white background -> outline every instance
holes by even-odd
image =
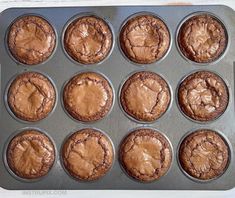
[[[0,198],[16,197],[17,198],[29,198],[27,197],[40,198],[44,197],[52,198],[57,197],[70,198],[74,197],[79,198],[90,198],[94,197],[96,198],[100,197],[104,198],[107,197],[111,198],[120,197],[128,198],[132,197],[139,198],[157,198],[161,197],[168,198],[180,198],[184,197],[195,198],[235,198],[235,187],[231,190],[227,191],[153,191],[137,191],[139,190],[131,191],[126,190],[124,191],[114,191],[108,190],[90,191],[86,190],[80,191],[76,190],[72,191],[53,191],[55,190],[47,191],[10,191],[0,188]],[[210,4],[223,4],[232,7],[235,11],[235,0],[179,0],[181,1],[173,0],[80,0],[76,1],[76,0],[70,1],[66,0],[60,1],[62,0],[33,0],[29,1],[21,0],[0,0],[0,12],[7,8],[12,7],[22,7],[59,6],[91,6],[114,5],[155,5],[178,4],[193,4],[197,5]]]

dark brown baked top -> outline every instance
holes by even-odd
[[[10,142],[7,149],[7,161],[10,168],[16,175],[22,178],[27,179],[35,179],[43,176],[47,174],[51,168],[54,162],[55,158],[55,150],[52,141],[45,135],[39,131],[32,129],[26,130],[16,135]]]
[[[106,58],[109,53],[111,49],[113,40],[111,31],[109,27],[105,21],[95,16],[85,16],[77,19],[72,22],[68,27],[65,32],[64,39],[64,47],[67,52],[74,60],[83,64],[94,64],[99,62]]]
[[[170,93],[169,88],[167,84],[164,79],[155,73],[146,71],[138,72],[129,77],[122,87],[120,97],[121,104],[125,112],[137,120],[142,121],[153,121],[159,118],[167,109],[169,105],[171,96]]]
[[[64,89],[63,95],[64,107],[72,117],[80,121],[85,121],[83,122],[91,121],[95,121],[100,119],[104,117],[110,111],[113,101],[113,94],[112,89],[108,81],[101,75],[97,73],[91,72],[84,72],[86,73],[81,73],[73,77],[66,85]]]
[[[64,166],[71,176],[77,179],[81,180],[85,180],[89,181],[98,179],[105,175],[110,169],[112,165],[114,156],[113,148],[111,143],[109,139],[105,135],[99,131],[95,129],[87,128],[76,132],[67,139],[63,146],[62,150],[62,154],[63,162]]]
[[[186,115],[195,120],[200,121],[210,121],[215,119],[221,115],[225,110],[228,104],[229,98],[228,90],[226,85],[222,79],[217,75],[211,72],[207,71],[200,71],[192,74],[187,77],[180,85],[178,93],[178,99],[179,105],[181,109]]]
[[[217,59],[224,52],[227,45],[227,38],[226,31],[220,21],[213,17],[207,14],[203,14],[192,17],[185,22],[180,29],[178,36],[178,44],[183,54],[189,59],[196,62],[201,63],[208,63],[213,61]]]
[[[143,129],[138,129],[129,134],[122,142],[119,151],[119,158],[121,163],[123,167],[127,172],[130,176],[140,181],[149,182],[158,179],[166,174],[166,173],[170,167],[172,160],[172,150],[168,141],[164,136],[155,130],[146,128],[141,128]]]
[[[11,110],[15,116],[23,120],[32,122],[41,120],[47,116],[52,110],[55,104],[56,96],[54,87],[48,78],[41,74],[36,72],[26,72],[21,74],[20,74],[14,79],[9,88],[8,93],[8,104]]]
[[[152,63],[162,58],[166,53],[169,47],[170,43],[170,35],[168,29],[162,20],[154,16],[150,15],[141,15],[132,18],[124,25],[120,33],[120,45],[124,53],[128,58],[134,62],[142,64],[147,64]]]
[[[180,146],[179,153],[179,157],[180,163],[183,169],[190,175],[195,178],[203,180],[207,180],[215,178],[221,175],[225,170],[229,161],[229,150],[227,145],[221,137],[222,136],[211,130],[203,129],[192,133],[185,138]]]
[[[23,16],[14,22],[10,28],[8,35],[8,43],[9,49],[14,58],[18,61],[25,64],[29,65],[33,65],[41,63],[47,59],[52,53],[55,47],[56,40],[54,31],[51,25],[44,19],[40,17],[36,16]]]

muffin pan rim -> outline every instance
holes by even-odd
[[[227,173],[231,166],[231,163],[233,160],[232,144],[231,143],[225,134],[220,130],[218,130],[215,126],[212,130],[212,127],[202,126],[198,126],[200,127],[195,127],[185,133],[180,139],[176,148],[176,159],[178,167],[180,170],[185,176],[186,177],[193,181],[197,183],[209,183],[214,181],[218,179]],[[228,160],[225,168],[222,173],[215,177],[210,179],[205,180],[197,178],[192,176],[186,171],[184,169],[181,164],[179,157],[179,153],[181,145],[183,142],[188,136],[201,131],[202,130],[208,130],[214,132],[221,137],[224,142],[228,148]]]
[[[5,50],[6,50],[8,55],[18,66],[22,66],[27,68],[40,66],[40,67],[45,65],[46,63],[50,61],[51,57],[52,59],[57,50],[58,44],[58,39],[59,37],[55,27],[52,22],[48,18],[43,15],[36,13],[30,12],[28,13],[27,13],[20,15],[13,20],[8,26],[4,36],[4,40]],[[50,55],[43,61],[37,64],[26,64],[17,60],[12,54],[9,48],[8,43],[9,33],[12,26],[12,25],[20,19],[28,16],[33,16],[38,17],[46,21],[51,27],[54,33],[55,37],[55,44],[53,49]]]

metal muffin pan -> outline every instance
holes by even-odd
[[[101,189],[145,189],[178,190],[182,189],[189,190],[226,190],[235,187],[235,162],[234,158],[235,150],[235,98],[234,94],[235,80],[234,72],[235,68],[234,60],[235,34],[235,13],[231,8],[219,5],[211,6],[134,6],[84,7],[46,8],[13,8],[3,11],[0,15],[0,53],[1,77],[0,151],[1,155],[0,168],[0,186],[7,189]],[[123,138],[131,131],[140,127],[149,127],[161,132],[168,138],[173,150],[173,161],[168,173],[155,182],[144,183],[131,179],[123,170],[118,161],[118,148]],[[95,128],[105,133],[111,140],[115,149],[115,160],[112,168],[105,176],[98,180],[91,182],[78,181],[69,176],[63,168],[60,158],[60,150],[63,143],[70,133],[87,127]],[[188,132],[203,128],[215,130],[225,138],[230,149],[230,162],[225,173],[213,181],[202,182],[189,178],[180,168],[177,157],[179,144]],[[229,92],[229,101],[226,111],[217,119],[212,122],[200,123],[186,118],[182,113],[177,104],[177,95],[178,85],[184,77],[197,70],[208,70],[219,74],[227,84]],[[114,89],[114,104],[108,115],[98,122],[85,123],[76,121],[65,113],[60,97],[65,83],[74,75],[87,70],[97,72],[105,76]],[[169,30],[171,38],[170,48],[166,54],[160,61],[146,65],[141,65],[133,63],[124,56],[119,47],[119,33],[123,24],[129,17],[143,12],[153,14],[162,18]],[[12,175],[8,169],[5,158],[6,145],[15,133],[27,127],[32,128],[38,128],[47,134],[55,144],[56,150],[55,162],[48,175],[38,180],[27,182]],[[155,72],[165,79],[170,89],[171,95],[171,101],[167,110],[160,119],[150,123],[138,122],[126,116],[119,103],[119,94],[120,88],[126,78],[135,72],[144,70]],[[49,116],[38,122],[22,122],[12,116],[8,111],[5,101],[6,90],[10,81],[15,75],[25,71],[38,71],[49,77],[58,93],[55,107]],[[223,22],[228,34],[228,43],[226,51],[219,60],[208,64],[197,64],[184,58],[177,46],[177,33],[181,23],[189,16],[198,12],[207,12],[214,15]],[[64,28],[72,18],[88,13],[105,19],[113,32],[113,46],[109,55],[100,64],[84,65],[76,63],[67,56],[62,46]],[[28,14],[41,16],[51,24],[56,34],[56,46],[53,53],[44,63],[33,66],[26,66],[15,61],[9,53],[6,40],[9,27],[16,18]]]

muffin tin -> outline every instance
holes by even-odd
[[[223,6],[158,6],[92,7],[41,8],[13,8],[3,11],[0,16],[0,41],[1,86],[0,143],[0,151],[2,158],[0,162],[0,186],[7,189],[134,189],[159,189],[178,190],[182,189],[189,190],[224,190],[233,188],[235,184],[235,162],[234,158],[235,150],[235,118],[234,93],[235,79],[234,75],[235,61],[234,55],[235,41],[235,13],[231,8]],[[114,90],[114,104],[109,114],[99,121],[88,123],[77,121],[68,116],[63,107],[61,97],[57,97],[56,106],[49,116],[38,122],[22,122],[10,114],[7,105],[6,97],[7,89],[13,77],[25,71],[37,71],[47,75],[54,85],[58,96],[62,94],[64,84],[77,73],[88,70],[97,72],[106,76]],[[132,179],[123,171],[118,159],[118,149],[123,138],[131,131],[140,127],[150,127],[161,132],[168,138],[173,149],[173,161],[168,173],[158,180],[148,183],[142,183]],[[103,178],[90,182],[78,181],[69,176],[64,169],[60,157],[60,149],[67,136],[73,132],[90,127],[103,131],[111,140],[115,149],[115,160],[112,168]],[[187,176],[181,169],[178,163],[177,150],[182,139],[190,131],[194,131],[199,129],[211,129],[220,133],[227,142],[230,150],[230,161],[226,171],[218,178],[204,182]],[[210,122],[198,122],[185,118],[177,104],[177,94],[178,86],[182,79],[194,71],[208,70],[219,74],[227,84],[229,92],[229,101],[226,111],[217,119]],[[118,35],[123,24],[130,16],[144,13],[152,14],[160,17],[168,27],[171,38],[170,48],[165,56],[159,61],[151,64],[141,65],[129,61],[120,50]],[[151,123],[143,122],[138,122],[125,115],[119,103],[119,94],[121,86],[126,78],[137,71],[151,71],[155,72],[164,78],[168,84],[171,91],[171,101],[167,111],[157,120]],[[39,129],[47,134],[56,145],[56,160],[51,170],[46,176],[34,181],[25,180],[14,176],[6,163],[5,156],[6,148],[10,139],[18,132],[27,127]],[[207,64],[197,64],[184,58],[177,47],[177,33],[180,26],[187,17],[197,14],[198,12],[209,13],[216,16],[223,24],[227,31],[228,37],[228,44],[225,53],[217,61]],[[70,20],[79,15],[95,15],[107,21],[113,33],[113,46],[109,55],[100,64],[86,65],[79,64],[69,59],[63,48],[63,33]],[[9,53],[7,43],[7,35],[9,26],[18,17],[29,14],[43,17],[54,27],[56,38],[56,47],[50,58],[41,64],[30,66],[17,63]]]

